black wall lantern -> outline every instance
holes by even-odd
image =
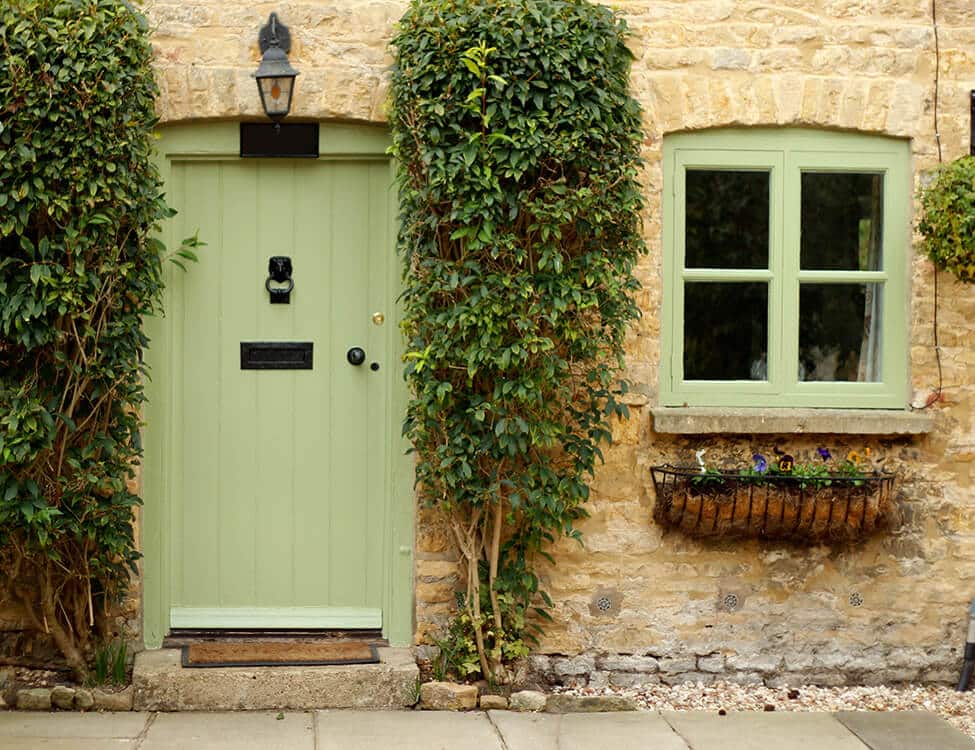
[[[287,54],[291,48],[291,39],[289,29],[279,21],[276,14],[272,12],[266,25],[259,32],[259,45],[263,56],[255,75],[264,111],[276,124],[290,112],[294,86],[294,82],[298,72],[290,65]]]

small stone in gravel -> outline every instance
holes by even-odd
[[[763,708],[764,712],[773,712],[777,709],[776,708],[773,704],[765,704]]]
[[[422,708],[430,710],[461,710],[477,708],[478,690],[476,686],[447,682],[432,681],[421,685],[420,704]]]
[[[727,715],[727,711],[726,710],[722,708],[723,709],[719,709],[718,714],[720,716],[725,716]]]
[[[73,706],[75,694],[75,690],[66,686],[60,685],[54,687],[51,691],[51,702],[55,707],[66,710],[71,710]]]
[[[800,694],[799,690],[795,689],[790,689],[787,694],[787,697],[792,700],[795,700],[799,698]]]
[[[87,710],[92,708],[94,704],[94,699],[91,692],[85,689],[79,689],[75,691],[74,704],[74,708],[81,710]]]
[[[480,707],[485,710],[503,710],[508,708],[508,700],[504,696],[485,694],[480,697]]]
[[[51,710],[51,690],[47,688],[36,688],[32,689],[20,690],[17,695],[17,708],[21,710]]]
[[[546,706],[546,711],[550,713],[584,713],[622,711],[637,711],[637,705],[631,697],[616,695],[601,695],[577,696],[562,694],[557,694],[549,697]]]
[[[524,690],[513,693],[510,698],[509,703],[510,710],[521,711],[530,711],[535,712],[543,710],[546,706],[547,698],[545,694],[537,691]]]
[[[92,695],[95,709],[105,711],[131,711],[133,706],[133,687],[130,686],[118,692],[108,692],[97,689],[92,691]]]

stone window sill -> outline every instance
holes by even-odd
[[[658,433],[673,434],[820,434],[919,435],[931,432],[934,428],[934,415],[928,413],[893,410],[725,408],[717,407],[653,407],[651,411],[653,418],[653,430]]]

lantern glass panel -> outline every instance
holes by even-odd
[[[272,117],[286,115],[289,111],[294,81],[294,77],[286,76],[258,78],[263,103],[267,115]]]

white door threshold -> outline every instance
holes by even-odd
[[[170,612],[170,627],[178,629],[299,629],[304,630],[327,629],[382,629],[382,610],[378,608],[334,607],[286,607],[276,608],[254,607],[173,607]]]

